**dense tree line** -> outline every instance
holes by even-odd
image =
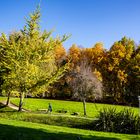
[[[61,78],[59,82],[54,85],[54,88],[50,89],[47,93],[47,97],[53,98],[64,99],[72,99],[77,100],[78,98],[75,99],[73,95],[73,91],[68,81],[72,78],[71,77],[70,73],[76,69],[80,69],[79,64],[83,59],[86,56],[88,63],[91,67],[93,72],[103,84],[103,96],[102,100],[97,100],[95,101],[102,102],[118,104],[137,105],[138,105],[138,95],[140,95],[140,45],[136,45],[134,41],[133,40],[129,38],[123,37],[121,40],[114,43],[109,50],[104,49],[102,43],[97,43],[91,48],[81,48],[76,45],[75,44],[70,47],[67,53],[65,52],[63,45],[57,52],[57,56],[59,52],[61,54],[59,58],[57,60],[62,61],[61,58],[64,61],[67,61],[67,59],[71,62],[69,71],[65,74],[63,78]],[[88,100],[89,101],[93,101],[95,98],[89,95]]]

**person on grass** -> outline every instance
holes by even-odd
[[[50,112],[51,114],[52,110],[52,106],[51,103],[49,103],[48,108],[47,114],[48,113]]]

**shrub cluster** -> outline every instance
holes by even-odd
[[[99,111],[99,114],[97,118],[99,118],[95,121],[94,122],[94,128],[93,128],[94,130],[110,132],[120,133],[131,134],[138,134],[140,130],[140,117],[135,115],[133,111],[126,109],[123,110],[119,112],[115,111],[117,110],[113,108],[104,108],[104,109]]]

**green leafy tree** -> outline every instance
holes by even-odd
[[[3,66],[10,71],[4,78],[5,81],[9,81],[8,82],[4,84],[6,85],[10,82],[15,85],[14,86],[14,90],[18,91],[19,93],[20,98],[19,107],[19,111],[21,111],[22,110],[23,100],[25,96],[29,93],[38,93],[45,92],[48,88],[51,85],[55,82],[60,78],[61,78],[68,67],[68,64],[62,65],[62,66],[58,68],[55,62],[55,58],[54,51],[56,47],[67,39],[68,37],[64,35],[62,39],[58,38],[53,39],[51,36],[50,38],[51,32],[43,31],[45,32],[41,33],[39,24],[40,18],[40,11],[38,7],[35,12],[31,14],[29,19],[26,20],[28,25],[24,26],[24,29],[19,32],[14,33],[10,35],[8,39],[4,34],[3,34],[0,39],[1,45],[2,47],[5,51],[5,58],[3,62]]]

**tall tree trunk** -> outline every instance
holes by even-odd
[[[86,117],[86,103],[85,99],[83,99],[83,104],[84,114]]]
[[[18,112],[19,110],[19,112],[22,111],[22,107],[24,98],[25,93],[23,92],[21,94],[20,92],[20,97],[19,106]]]
[[[10,91],[8,91],[8,95],[7,99],[6,106],[8,106],[10,99]]]

